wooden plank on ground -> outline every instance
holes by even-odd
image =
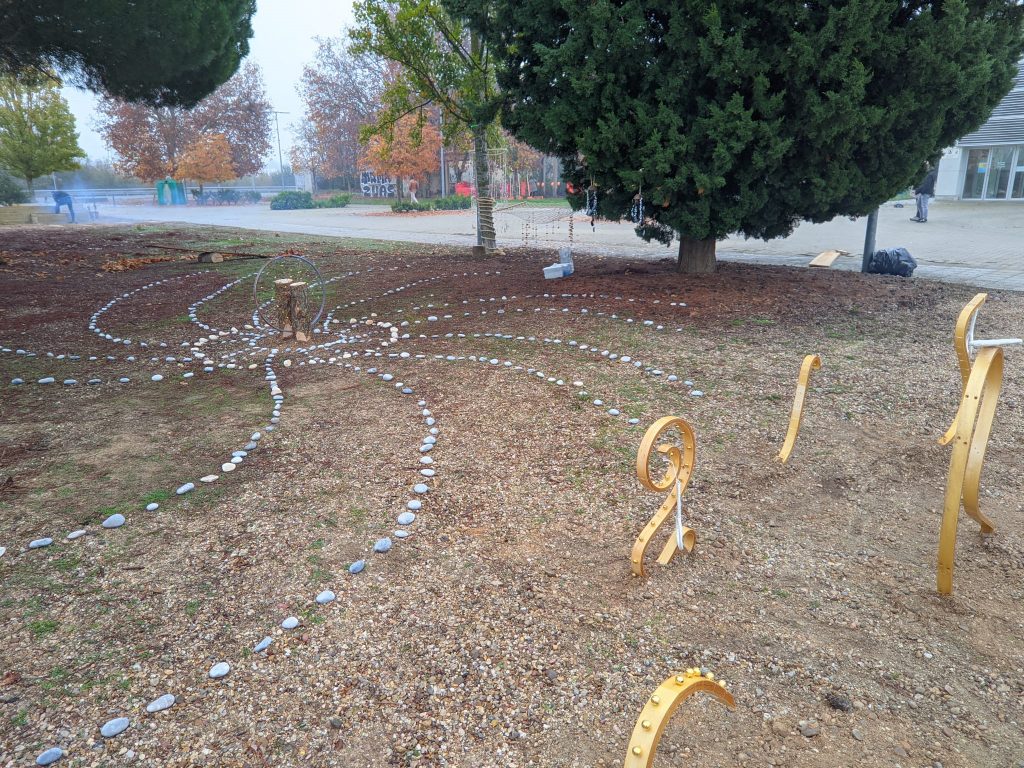
[[[826,268],[831,267],[837,258],[842,255],[849,255],[844,251],[832,249],[818,254],[809,264],[810,267],[819,267]]]

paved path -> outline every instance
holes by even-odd
[[[888,203],[880,212],[877,240],[877,248],[905,246],[920,264],[915,276],[988,287],[1024,291],[1024,203],[970,203],[933,201],[928,224],[910,222],[914,209],[911,201],[902,209]],[[100,207],[101,221],[183,222],[316,235],[446,244],[472,245],[475,241],[475,215],[470,211],[417,215],[392,215],[385,206],[353,205],[343,209],[321,209],[305,211],[270,211],[267,206],[165,208],[152,206]],[[866,222],[841,217],[824,224],[801,224],[790,237],[766,242],[730,237],[718,244],[719,257],[725,260],[804,266],[820,251],[832,248],[849,251],[853,256],[840,258],[833,268],[859,270]],[[522,245],[528,235],[530,244],[556,249],[570,243],[568,209],[524,206],[502,210],[500,205],[496,218],[499,244],[509,246]],[[578,250],[625,256],[674,257],[674,249],[638,240],[629,224],[598,221],[592,230],[588,219],[578,214],[573,217],[573,242]]]

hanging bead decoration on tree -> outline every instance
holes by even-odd
[[[591,217],[591,222],[592,231],[595,231],[595,224],[598,202],[598,197],[596,187],[593,183],[586,189],[586,203],[585,214]]]
[[[640,224],[643,222],[644,214],[644,202],[642,192],[642,180],[639,186],[639,190],[633,201],[630,211],[630,220],[635,224]]]

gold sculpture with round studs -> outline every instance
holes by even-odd
[[[972,367],[969,343],[969,336],[973,336],[973,326],[978,312],[987,299],[987,293],[979,293],[960,311],[954,330],[954,349],[956,353],[962,382],[962,389],[966,390]],[[951,442],[956,433],[957,425],[957,418],[955,417],[950,427],[938,441],[940,445],[945,445]]]
[[[954,422],[938,442],[943,445],[953,443],[944,501],[937,560],[937,588],[940,594],[951,594],[957,530],[961,503],[966,514],[979,524],[983,534],[994,533],[994,525],[980,512],[979,497],[980,477],[1002,383],[1004,364],[1004,346],[1022,345],[1022,340],[1013,338],[982,340],[976,339],[974,333],[978,314],[988,295],[980,292],[960,311],[954,331],[954,341],[963,387],[962,396]],[[976,355],[972,365],[971,355]]]
[[[804,402],[811,372],[820,369],[821,365],[820,355],[812,354],[804,357],[799,375],[787,433],[782,447],[777,458],[783,463],[787,462],[792,452],[802,423]]]
[[[937,587],[940,594],[951,594],[957,528],[961,501],[966,514],[980,524],[982,534],[994,533],[994,526],[981,512],[979,506],[979,493],[980,477],[1003,376],[1003,350],[999,347],[988,347],[980,350],[973,364],[954,425],[953,447],[945,495],[938,553]]]
[[[659,686],[646,702],[632,732],[623,768],[652,768],[661,736],[670,718],[682,702],[696,693],[707,693],[731,709],[736,708],[733,697],[724,686],[712,673],[702,673],[699,668],[690,668],[683,673],[670,676]]]
[[[657,560],[658,564],[667,565],[681,548],[687,552],[691,552],[696,542],[696,532],[681,524],[681,498],[686,489],[693,471],[695,459],[695,436],[691,425],[680,417],[666,416],[657,421],[649,427],[642,440],[637,456],[636,467],[638,478],[642,485],[652,491],[669,494],[657,512],[640,533],[631,550],[631,573],[637,577],[645,575],[644,560],[646,551],[658,529],[674,510],[677,514],[676,531],[669,538]],[[651,475],[650,462],[656,445],[656,453],[662,455],[668,462],[668,467],[660,480],[655,480]],[[678,431],[682,446],[667,444],[658,444],[663,435],[674,428]]]

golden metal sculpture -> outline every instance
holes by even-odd
[[[642,485],[652,491],[664,493],[670,491],[668,496],[650,522],[646,525],[633,546],[631,554],[631,570],[634,576],[645,576],[644,556],[654,534],[670,514],[676,510],[676,531],[669,538],[657,560],[658,564],[667,565],[680,549],[691,552],[696,542],[696,533],[688,527],[682,525],[682,498],[693,471],[695,460],[695,436],[692,428],[683,418],[668,416],[657,420],[645,433],[638,452],[636,466],[638,477]],[[668,458],[669,466],[661,480],[657,482],[651,477],[649,463],[655,444],[662,435],[674,426],[680,433],[683,445],[681,449],[677,446],[664,444],[657,446],[657,452]]]
[[[978,340],[974,335],[978,313],[988,296],[980,292],[960,311],[954,331],[954,344],[962,379],[963,393],[954,422],[938,442],[943,445],[953,441],[953,447],[945,495],[938,553],[937,587],[940,594],[951,594],[957,528],[961,502],[967,515],[979,523],[983,534],[994,533],[994,526],[981,512],[979,506],[980,477],[1002,381],[1004,364],[1003,346],[1024,344],[1021,339]],[[973,366],[970,358],[976,354]]]
[[[669,677],[655,691],[645,704],[632,732],[624,763],[624,768],[651,768],[662,733],[671,716],[683,701],[695,694],[701,692],[709,694],[731,709],[735,708],[734,698],[711,673],[703,674],[695,667],[682,674]]]
[[[794,447],[802,422],[804,401],[811,371],[820,369],[822,363],[818,354],[806,355],[801,367],[796,390],[787,434],[777,458],[783,463],[787,462]]]
[[[1002,381],[1003,369],[1003,351],[1001,347],[987,347],[980,350],[970,373],[954,426],[954,443],[945,495],[938,553],[937,587],[940,594],[951,594],[957,528],[961,500],[966,514],[979,523],[983,534],[994,533],[994,526],[981,512],[979,506],[980,476]]]
[[[974,328],[978,312],[987,299],[988,293],[979,293],[963,308],[958,317],[955,327],[953,341],[962,380],[962,388],[965,392],[971,372],[971,355],[976,351],[972,348],[974,340],[973,336]],[[952,440],[956,432],[957,422],[957,417],[954,417],[952,424],[943,436],[938,441],[940,445],[946,445]]]

